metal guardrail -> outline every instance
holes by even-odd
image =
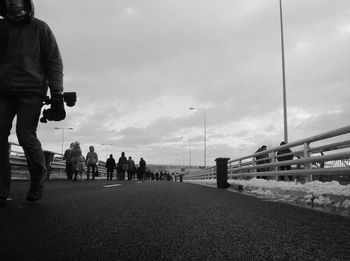
[[[285,145],[269,149],[262,152],[256,153],[228,161],[228,178],[246,178],[262,176],[265,177],[273,177],[278,178],[280,176],[304,177],[306,181],[311,181],[315,175],[320,176],[340,176],[350,178],[350,141],[349,136],[350,130],[350,126],[346,126],[338,129],[297,141],[289,143]],[[184,179],[205,179],[216,178],[216,165],[186,176],[185,174]],[[293,156],[293,160],[283,161],[278,161],[277,151],[288,148],[294,152],[288,154]],[[268,158],[261,159],[269,163],[258,164],[257,156],[269,154]],[[291,165],[291,169],[280,171],[279,166]],[[330,141],[331,138],[337,138],[337,141]],[[256,171],[263,168],[266,171]],[[324,143],[317,146],[317,142]],[[311,144],[316,144],[313,148]]]
[[[10,142],[9,145],[10,165],[13,176],[21,178],[29,178],[29,172],[27,167],[27,163],[25,155],[20,145],[16,143]],[[65,160],[63,160],[63,156],[61,153],[49,152],[53,154],[53,161],[49,164],[50,168],[50,176],[53,176],[65,178],[66,174],[65,170],[66,166]],[[106,176],[105,162],[99,160],[98,165],[99,176]]]

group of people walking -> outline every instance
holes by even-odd
[[[94,180],[97,172],[98,156],[94,150],[94,146],[89,146],[89,151],[85,157],[83,156],[82,151],[80,147],[80,143],[76,141],[70,144],[70,148],[65,151],[63,158],[66,162],[66,167],[67,179],[76,181],[83,180],[83,174],[86,167],[86,180],[90,180],[90,171],[91,173],[91,179]]]
[[[97,175],[98,177],[98,156],[94,149],[94,145],[89,147],[89,151],[84,158],[83,154],[78,141],[70,143],[70,148],[65,151],[63,158],[66,162],[66,167],[67,179],[71,181],[72,180],[74,181],[83,180],[83,175],[86,170],[86,180],[90,180],[90,172],[91,174],[91,180],[94,180]],[[130,155],[127,159],[124,152],[122,152],[117,163],[111,153],[105,164],[107,175],[107,180],[112,180],[114,173],[116,169],[116,178],[118,181],[131,180],[135,179],[135,174],[138,180],[144,180],[146,171],[146,161],[141,157],[138,168]]]
[[[136,175],[138,180],[143,180],[146,172],[146,164],[145,159],[141,158],[139,163],[139,167],[137,168],[134,161],[130,155],[127,159],[124,152],[122,152],[117,163],[116,162],[111,153],[110,156],[107,160],[106,162],[107,176],[107,180],[112,180],[114,174],[114,170],[116,170],[116,179],[119,181],[124,181],[127,177],[127,180],[131,180],[135,179],[135,175]]]

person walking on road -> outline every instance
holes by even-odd
[[[78,164],[78,168],[79,180],[82,181],[83,181],[83,175],[85,168],[85,157],[82,155],[80,155],[78,159],[79,163]],[[77,180],[77,178],[74,179]]]
[[[146,167],[146,163],[144,159],[142,158],[140,158],[139,166],[138,171],[138,180],[139,180],[143,181],[145,178]]]
[[[11,170],[9,160],[9,145],[8,141],[14,117],[16,116],[16,134],[25,154],[30,175],[30,187],[26,197],[27,201],[35,201],[43,197],[43,184],[47,171],[44,155],[41,144],[37,137],[37,129],[42,106],[49,87],[51,96],[51,111],[58,121],[63,119],[62,115],[65,115],[64,104],[62,96],[63,88],[63,65],[59,49],[55,38],[49,26],[44,22],[34,17],[34,3],[30,0],[0,0],[0,16],[4,18],[0,20],[0,113],[1,117],[0,126],[0,205],[6,204],[9,193],[11,177]]]
[[[125,173],[127,170],[128,162],[124,152],[122,152],[117,164],[117,180],[124,181],[125,179]]]
[[[71,143],[70,146],[71,147],[67,149],[64,154],[63,159],[64,160],[66,161],[66,168],[67,180],[72,180],[73,174],[73,166],[71,160],[71,153],[74,143]]]
[[[106,161],[107,176],[107,180],[112,180],[113,176],[114,169],[116,168],[116,164],[115,159],[114,159],[112,154],[110,154],[110,156]]]
[[[127,173],[128,171],[128,180],[131,181],[134,177],[136,168],[135,163],[131,156],[129,156],[128,161],[128,168]]]
[[[96,164],[97,166],[98,160],[98,156],[96,152],[95,153],[94,148],[95,147],[91,146],[89,147],[89,151],[86,156],[86,163],[85,161],[87,168],[87,180],[91,179],[90,178],[90,169],[92,173],[92,180],[96,179],[95,178]]]
[[[73,143],[73,147],[71,153],[72,171],[72,172],[74,176],[74,181],[77,181],[77,178],[79,171],[80,156],[82,156],[82,153],[79,142],[78,143],[77,141]]]

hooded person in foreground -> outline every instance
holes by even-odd
[[[64,108],[62,95],[63,89],[63,68],[62,61],[58,46],[52,31],[46,23],[34,17],[34,8],[32,0],[0,0],[0,45],[0,113],[1,117],[0,126],[0,205],[5,205],[9,194],[11,175],[9,160],[9,148],[8,141],[14,117],[17,116],[16,131],[19,143],[23,148],[26,158],[31,180],[30,187],[26,199],[30,201],[35,201],[41,198],[43,194],[43,182],[47,172],[43,151],[40,142],[37,138],[37,127],[43,102],[49,87],[51,96],[51,108],[54,113],[58,107],[61,113]]]

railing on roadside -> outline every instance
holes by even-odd
[[[9,145],[10,164],[13,177],[27,179],[29,178],[29,173],[26,158],[21,146],[16,143],[10,142]],[[49,153],[53,154],[53,160],[49,163],[50,171],[50,177],[57,178],[65,178],[66,176],[65,167],[66,169],[66,164],[62,154],[44,150],[44,154]],[[99,160],[98,167],[99,176],[106,176],[105,162]]]
[[[350,141],[349,137],[350,131],[350,126],[346,126],[338,129],[287,144],[282,146],[276,147],[260,152],[228,161],[228,178],[235,179],[239,179],[255,177],[272,177],[277,179],[281,177],[291,177],[310,181],[316,178],[321,180],[326,176],[332,176],[337,178],[350,180]],[[188,175],[184,175],[184,179],[207,179],[216,178],[216,165]],[[293,151],[289,155],[293,155],[293,159],[285,161],[277,161],[280,156],[276,155],[279,150],[287,149],[288,148]],[[280,166],[291,165],[291,170],[280,170]],[[257,157],[268,154],[268,158],[265,158],[257,160]],[[264,164],[259,164],[259,161],[264,161]]]

